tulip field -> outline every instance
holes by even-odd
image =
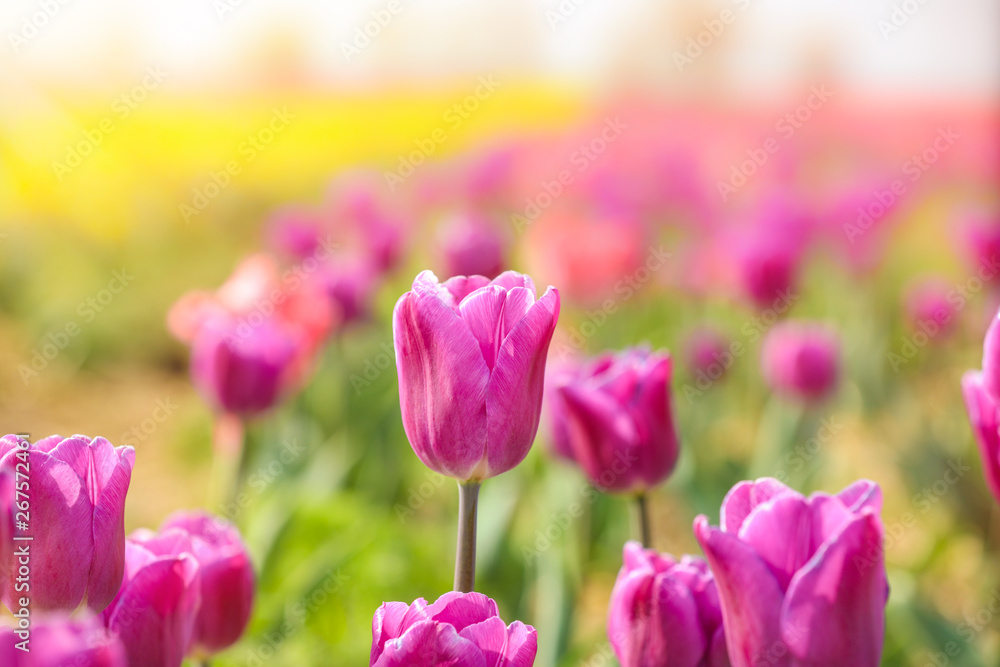
[[[482,78],[483,113],[451,127],[451,98],[300,100],[284,109],[153,105],[58,185],[46,162],[0,146],[0,518],[0,666],[188,666],[553,667],[992,667],[1000,663],[1000,161],[996,109],[947,103],[924,111],[835,100],[804,122],[800,110],[827,104],[821,85],[750,108],[638,98],[585,104],[568,93],[497,87]],[[21,135],[55,142],[41,123]]]

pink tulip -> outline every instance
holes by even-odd
[[[730,342],[714,329],[703,328],[692,332],[688,337],[686,347],[687,355],[687,363],[692,373],[700,380],[704,379],[710,382],[720,379],[724,376],[732,362],[732,355],[730,351]]]
[[[957,309],[951,298],[952,294],[958,294],[944,281],[936,279],[927,279],[911,287],[906,298],[906,307],[911,327],[916,331],[922,331],[932,340],[942,340],[952,333],[957,322]]]
[[[96,616],[73,620],[66,616],[57,615],[38,620],[33,617],[29,635],[25,636],[14,630],[0,625],[0,665],[7,667],[128,667],[125,651],[119,639],[107,631]],[[21,650],[17,645],[22,645],[27,650]]]
[[[486,217],[475,213],[468,213],[453,217],[445,222],[439,231],[440,245],[447,274],[452,275],[481,275],[491,278],[500,274],[506,265],[505,252],[505,238],[498,228]]]
[[[30,606],[33,611],[54,610],[72,611],[83,604],[97,613],[111,602],[121,584],[125,567],[124,506],[135,457],[133,447],[115,447],[104,438],[50,436],[31,444],[25,456],[16,435],[0,437],[0,475],[9,474],[9,480],[0,487],[0,534],[30,535]],[[17,590],[18,557],[14,554],[21,543],[5,538],[0,545],[0,596],[9,610],[15,610],[23,593]],[[29,499],[27,511],[17,506],[25,500],[15,492],[25,488]],[[26,522],[27,528],[16,525],[21,519]]]
[[[273,407],[286,392],[292,383],[297,342],[288,331],[268,321],[256,327],[242,325],[229,316],[221,316],[202,326],[192,345],[191,372],[195,384],[207,401],[223,412],[244,416],[256,415]]]
[[[113,602],[102,614],[102,619],[108,629],[120,637],[128,655],[129,664],[145,667],[179,667],[191,645],[195,623],[201,603],[199,565],[194,555],[191,536],[184,530],[169,529],[158,535],[146,530],[135,531],[126,542],[126,567],[124,581]]]
[[[298,208],[287,208],[278,211],[273,216],[268,226],[267,233],[269,243],[286,255],[294,259],[303,260],[313,255],[320,246],[323,234],[324,225],[320,215],[309,210]]]
[[[884,611],[889,594],[884,561],[881,489],[873,481],[859,480],[835,496],[817,493],[807,498],[770,477],[737,484],[723,500],[719,528],[710,527],[704,514],[694,522],[695,534],[705,552],[718,589],[729,654],[733,667],[755,667],[763,663],[780,667],[876,667],[880,660],[884,635]]]
[[[416,277],[411,290],[398,300],[392,317],[403,425],[411,445],[420,460],[433,470],[461,481],[480,481],[511,469],[527,456],[538,427],[547,349],[559,314],[559,293],[551,286],[538,301],[531,278],[508,270],[492,281],[482,276],[456,277],[441,284],[433,273],[425,270]]]
[[[671,404],[670,388],[672,361],[667,352],[652,353],[640,347],[615,354],[605,354],[583,365],[575,378],[570,378],[558,388],[550,405],[550,416],[564,432],[573,458],[594,485],[609,491],[640,493],[662,482],[673,470],[678,458],[679,444]]]
[[[466,667],[532,667],[537,651],[537,633],[533,628],[516,621],[507,626],[499,617],[496,602],[479,593],[448,592],[430,605],[422,597],[410,605],[400,602],[385,602],[375,613],[372,626],[373,638],[369,667],[437,667],[447,665]]]
[[[345,325],[369,318],[372,302],[379,283],[379,271],[368,262],[363,259],[339,256],[320,268],[317,279],[331,303],[340,312],[342,321]]]
[[[236,528],[221,519],[202,512],[176,513],[164,523],[160,530],[167,531],[172,529],[186,531],[191,542],[192,554],[199,564],[201,605],[194,627],[192,641],[194,654],[202,657],[209,656],[233,645],[244,632],[250,619],[254,599],[255,577],[249,554]]]
[[[761,360],[763,375],[773,390],[788,397],[809,402],[819,401],[831,394],[836,387],[840,371],[840,346],[838,337],[833,331],[821,325],[799,322],[786,322],[774,326],[767,334],[762,347]]]
[[[669,555],[643,548],[638,542],[628,542],[623,549],[623,563],[612,591],[608,612],[608,636],[616,656],[623,667],[729,667],[718,592],[707,563],[699,558],[684,556],[679,562]]]
[[[799,251],[795,244],[789,242],[785,237],[775,234],[764,234],[748,241],[738,249],[738,263],[743,290],[756,306],[762,309],[774,308],[776,303],[790,300],[789,296],[797,287],[799,259]]]
[[[987,483],[996,500],[1000,503],[1000,313],[993,320],[985,336],[982,371],[969,371],[962,377],[962,388],[971,425],[979,448]]]
[[[964,233],[967,245],[976,263],[976,268],[983,267],[995,267],[1000,260],[1000,217],[988,214],[984,211],[976,211],[965,214]]]

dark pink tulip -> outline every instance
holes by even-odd
[[[493,222],[484,216],[473,212],[456,216],[444,223],[439,232],[440,244],[447,275],[481,275],[491,278],[501,274],[506,263],[505,252],[505,238]]]
[[[107,631],[97,617],[77,619],[57,615],[38,620],[33,617],[29,636],[25,646],[28,650],[24,652],[16,646],[26,639],[14,630],[0,625],[0,665],[7,667],[128,667],[125,651],[119,639]]]
[[[605,354],[583,365],[577,375],[558,387],[550,414],[554,420],[564,419],[562,426],[573,458],[593,484],[604,490],[622,492],[641,492],[662,482],[673,470],[678,458],[679,444],[672,410],[670,388],[672,361],[667,352],[652,353],[640,347],[615,354]]]
[[[565,401],[560,393],[560,387],[576,380],[584,364],[579,358],[560,358],[552,354],[547,362],[543,406],[550,447],[553,454],[566,461],[576,463],[567,426]]]
[[[291,383],[296,359],[296,340],[287,329],[267,320],[253,327],[230,316],[220,315],[203,325],[192,342],[191,373],[195,384],[206,400],[223,412],[244,416],[252,416],[267,410],[277,403]]]
[[[1000,503],[1000,313],[992,321],[985,338],[982,371],[969,371],[962,377],[962,388],[968,414],[979,449],[988,486],[995,499]]]
[[[703,328],[692,332],[686,340],[687,362],[692,374],[700,380],[705,379],[710,382],[717,380],[724,376],[732,362],[732,356],[730,352],[730,342],[714,329]]]
[[[508,270],[492,281],[482,276],[454,277],[441,284],[433,273],[425,270],[416,277],[411,290],[398,300],[392,317],[403,426],[411,445],[420,460],[433,470],[461,481],[480,481],[511,469],[526,457],[538,429],[547,350],[559,315],[559,293],[551,286],[538,301],[531,277]]]
[[[533,628],[516,621],[507,626],[499,617],[496,602],[479,593],[448,592],[430,605],[422,597],[410,605],[400,602],[385,602],[375,613],[372,626],[373,636],[370,667],[436,667],[450,665],[457,667],[532,667],[537,651],[537,633]]]
[[[1000,260],[1000,218],[994,215],[992,216],[984,212],[967,213],[964,229],[967,244],[976,263],[977,267],[995,267]]]
[[[753,667],[764,664],[780,667],[878,667],[884,638],[884,611],[889,594],[884,561],[880,487],[872,481],[860,480],[834,496],[818,492],[807,498],[769,477],[752,482],[740,482],[727,495],[722,505],[719,528],[710,527],[704,514],[694,522],[695,534],[707,556],[720,598],[729,656],[733,667]]]
[[[378,271],[365,260],[340,255],[320,269],[317,280],[335,308],[340,312],[342,323],[347,324],[369,318],[373,298],[379,284]]]
[[[645,549],[637,542],[628,542],[623,549],[624,564],[619,572],[609,603],[607,632],[613,649],[622,667],[729,667],[718,592],[707,563],[702,559],[685,555],[679,562],[669,555]]]
[[[272,218],[267,229],[268,242],[289,257],[303,260],[313,255],[321,245],[324,226],[320,214],[303,209],[295,208],[289,208],[278,211]]]
[[[789,296],[796,287],[800,252],[796,244],[789,242],[783,235],[763,233],[758,237],[750,240],[739,249],[738,263],[743,290],[756,306],[763,309],[775,307],[776,303],[789,301]]]
[[[73,610],[83,604],[98,613],[109,604],[121,585],[124,567],[124,505],[131,478],[135,455],[132,447],[115,447],[103,438],[49,436],[30,445],[25,468],[19,456],[18,436],[8,435],[0,439],[0,473],[8,473],[17,484],[28,481],[29,505],[28,531],[13,533],[31,535],[31,609],[36,610]],[[21,594],[17,592],[15,542],[5,539],[0,545],[0,590],[4,604],[12,611]],[[1,499],[0,534],[16,529],[17,498],[14,484],[8,484]]]
[[[773,390],[788,397],[810,402],[821,400],[831,394],[837,385],[840,371],[840,346],[838,337],[833,331],[822,325],[800,322],[786,322],[774,326],[766,336],[762,348],[761,361],[764,378]]]
[[[190,538],[193,556],[199,562],[201,605],[194,628],[192,640],[194,654],[204,657],[218,652],[234,644],[244,632],[249,621],[254,600],[255,576],[249,554],[236,528],[221,519],[202,512],[176,513],[163,524],[162,530],[176,529],[185,531]]]
[[[957,320],[956,304],[952,302],[951,296],[954,290],[946,283],[937,279],[927,279],[913,286],[909,291],[906,298],[906,307],[912,328],[927,335],[930,340],[943,340],[953,331]]]
[[[192,553],[193,548],[189,534],[184,530],[170,529],[158,535],[146,530],[135,531],[126,541],[126,567],[124,581],[113,602],[101,615],[106,627],[120,638],[126,650],[130,665],[146,667],[179,667],[191,645],[195,623],[201,603],[199,565]]]

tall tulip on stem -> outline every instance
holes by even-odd
[[[411,289],[398,300],[393,313],[393,329],[403,427],[417,457],[432,470],[459,480],[460,510],[454,589],[468,593],[474,589],[476,520],[479,485],[484,480],[512,469],[526,457],[538,429],[546,356],[559,313],[559,292],[551,287],[538,299],[531,278],[509,270],[491,281],[483,276],[458,276],[441,283],[431,271],[424,271],[415,278]]]

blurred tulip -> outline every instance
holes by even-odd
[[[1000,261],[1000,217],[977,211],[967,214],[963,223],[963,229],[967,245],[976,264],[976,268],[983,267],[995,267]]]
[[[605,354],[582,365],[578,374],[558,387],[550,406],[550,416],[564,431],[572,457],[595,486],[608,491],[640,493],[660,483],[670,475],[678,459],[679,443],[671,405],[670,387],[672,362],[668,352],[653,353],[641,348],[633,348],[617,354]]]
[[[576,358],[563,358],[555,354],[550,354],[547,363],[544,384],[543,415],[549,435],[548,439],[552,454],[568,462],[575,463],[572,447],[567,427],[565,402],[560,393],[560,386],[574,382],[579,375],[583,362]]]
[[[101,615],[106,627],[120,638],[125,648],[130,665],[146,667],[179,667],[190,647],[201,602],[199,568],[188,532],[177,529],[169,529],[158,535],[146,530],[135,531],[126,541],[126,565],[124,581],[114,600]]]
[[[337,240],[341,253],[366,261],[381,274],[394,268],[399,261],[403,247],[405,221],[398,217],[386,204],[386,200],[378,196],[384,185],[381,175],[374,172],[350,173],[332,186],[329,193],[328,214],[334,225],[333,235]]]
[[[367,319],[370,314],[373,298],[378,285],[378,273],[367,261],[346,257],[337,257],[320,269],[319,280],[327,297],[340,313],[344,324]]]
[[[701,328],[691,332],[688,336],[686,346],[686,357],[691,373],[701,381],[713,382],[723,377],[732,363],[732,355],[730,351],[730,342],[723,337],[719,332],[709,328]]]
[[[105,629],[97,617],[74,619],[63,616],[48,616],[41,620],[32,618],[30,636],[22,635],[13,629],[0,625],[0,665],[7,667],[128,667],[125,651],[120,640]],[[18,648],[22,641],[25,651]]]
[[[201,605],[195,622],[192,639],[192,652],[199,657],[209,656],[233,645],[244,632],[250,619],[254,599],[255,577],[250,556],[236,528],[224,520],[202,512],[176,513],[164,522],[161,531],[174,529],[186,531],[191,543],[191,553],[198,562],[201,583],[200,588]]]
[[[314,254],[320,246],[324,228],[320,215],[304,209],[294,208],[288,208],[277,211],[273,216],[267,227],[267,240],[269,244],[288,256],[299,260],[303,260]]]
[[[764,663],[781,667],[844,667],[878,667],[881,658],[888,587],[884,560],[881,489],[873,481],[859,480],[835,496],[817,493],[807,498],[770,477],[737,484],[723,500],[719,528],[710,527],[704,514],[694,522],[695,534],[706,555],[718,589],[729,655],[733,667],[754,667]]]
[[[837,386],[840,370],[840,344],[836,333],[822,325],[793,321],[776,324],[766,335],[762,348],[761,361],[764,378],[773,390],[788,397],[808,402],[818,401],[830,395]]]
[[[398,300],[392,317],[403,424],[412,448],[423,463],[435,471],[462,481],[480,481],[511,469],[526,457],[538,428],[546,355],[559,313],[559,292],[550,287],[538,301],[531,277],[509,271],[490,281],[483,276],[455,277],[441,284],[430,270],[418,274],[411,289]]]
[[[295,340],[285,331],[269,321],[255,327],[241,325],[230,317],[221,316],[202,326],[193,343],[191,357],[191,374],[196,386],[208,402],[221,411],[245,417],[255,415],[274,407],[290,386],[296,351]]]
[[[959,295],[946,282],[936,279],[927,279],[913,286],[908,292],[906,298],[906,308],[912,329],[924,332],[930,340],[942,340],[954,331],[957,320],[957,311],[956,304],[952,302],[952,294]]]
[[[477,667],[532,667],[537,651],[537,634],[534,628],[516,621],[507,626],[499,617],[496,602],[482,594],[449,592],[430,605],[421,597],[410,605],[400,602],[385,602],[375,613],[372,626],[373,639],[369,667],[436,667],[446,665]]]
[[[492,278],[500,274],[504,269],[506,263],[505,254],[505,238],[496,226],[486,217],[475,213],[466,213],[454,217],[444,223],[439,230],[439,242],[447,275],[481,275]]]
[[[638,542],[628,542],[623,551],[624,563],[618,574],[609,603],[607,627],[608,636],[616,656],[623,667],[729,667],[718,592],[707,563],[701,558],[685,556],[678,562],[669,555],[643,548]]]
[[[135,456],[133,447],[115,447],[104,438],[50,436],[31,444],[24,457],[16,435],[0,437],[0,473],[7,471],[12,477],[27,469],[30,497],[30,511],[31,558],[30,601],[32,611],[55,610],[73,611],[82,604],[96,612],[103,610],[117,593],[123,579],[124,561],[124,503],[131,479]],[[15,543],[5,539],[0,545],[0,590],[4,604],[12,611],[21,607],[16,603],[23,594],[16,590],[17,561]],[[16,510],[14,484],[9,483],[0,498],[0,525],[0,534],[13,531]]]
[[[757,237],[740,246],[738,253],[740,277],[744,291],[757,307],[763,309],[776,308],[776,304],[787,303],[792,300],[790,296],[796,288],[800,252],[796,246],[778,234]]]
[[[1000,503],[1000,313],[993,320],[985,335],[982,371],[969,371],[962,377],[962,388],[968,414],[979,449],[987,484],[995,499]]]

